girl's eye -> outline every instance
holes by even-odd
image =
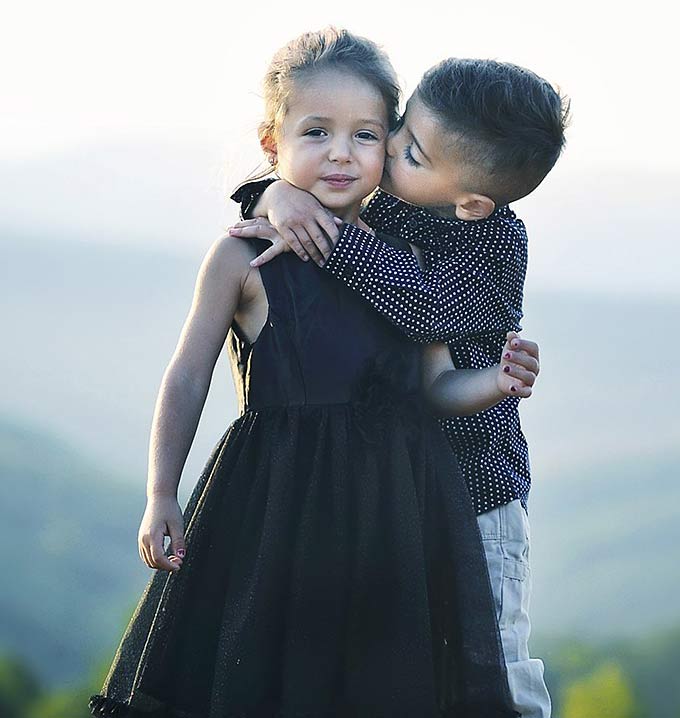
[[[357,133],[357,137],[359,137],[359,139],[366,140],[372,140],[376,141],[379,139],[378,136],[373,133],[369,131],[361,131]]]
[[[419,166],[419,164],[414,158],[411,152],[411,145],[407,145],[403,151],[403,155],[406,160],[410,165],[415,166]]]
[[[326,134],[325,130],[324,130],[320,128],[314,128],[309,130],[304,133],[305,135],[317,137],[322,136]]]

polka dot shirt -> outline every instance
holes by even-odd
[[[473,222],[444,218],[378,191],[363,210],[362,219],[377,231],[403,239],[423,249],[423,269],[413,254],[400,250],[351,224],[344,225],[337,245],[324,266],[326,270],[352,288],[416,342],[447,341],[456,368],[484,368],[498,363],[508,330],[521,331],[523,285],[527,266],[527,238],[524,224],[508,206],[500,207],[484,220]],[[478,515],[519,498],[526,509],[530,486],[530,464],[527,444],[519,423],[518,398],[511,397],[477,415],[442,419],[440,423],[457,455]],[[246,216],[268,182],[243,184],[231,198],[242,203],[242,216]]]

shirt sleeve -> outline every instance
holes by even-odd
[[[423,207],[413,205],[377,189],[360,215],[373,229],[409,242],[425,250],[442,249],[456,241],[457,236],[466,229],[466,223],[453,217],[440,217]]]
[[[241,220],[248,219],[252,217],[251,213],[257,202],[268,186],[276,180],[276,178],[268,178],[261,180],[245,181],[241,183],[230,197],[230,199],[240,204],[240,213],[239,215]]]
[[[521,247],[517,251],[502,252],[497,242],[491,250],[476,245],[466,250],[459,247],[451,254],[433,253],[426,257],[426,267],[421,269],[414,255],[391,246],[379,237],[363,231],[354,225],[345,224],[340,237],[324,268],[359,294],[413,340],[421,342],[442,341],[452,343],[475,337],[504,335],[508,331],[521,329],[521,297],[512,289],[523,284],[526,264]]]
[[[394,237],[399,237],[403,227],[408,224],[411,218],[417,215],[422,210],[418,207],[407,203],[379,189],[373,193],[362,211],[362,218],[374,229]]]

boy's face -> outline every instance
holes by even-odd
[[[426,207],[448,216],[455,216],[456,206],[465,195],[461,181],[462,163],[456,159],[452,136],[415,93],[409,100],[399,126],[389,135],[386,147],[387,156],[380,187],[387,192],[415,205]]]

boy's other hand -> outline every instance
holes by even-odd
[[[540,371],[539,350],[538,344],[534,342],[520,338],[516,332],[507,332],[506,341],[503,349],[497,377],[497,384],[500,391],[507,396],[514,396],[522,398],[531,397],[536,379]]]
[[[330,255],[339,237],[338,226],[343,222],[333,217],[332,213],[322,206],[313,195],[282,180],[273,183],[267,187],[258,206],[266,207],[267,218],[285,243],[290,248],[305,262],[311,257],[320,267]],[[236,224],[229,232],[234,236],[259,236],[240,234],[243,222]],[[264,259],[263,263],[285,250],[281,250]]]

